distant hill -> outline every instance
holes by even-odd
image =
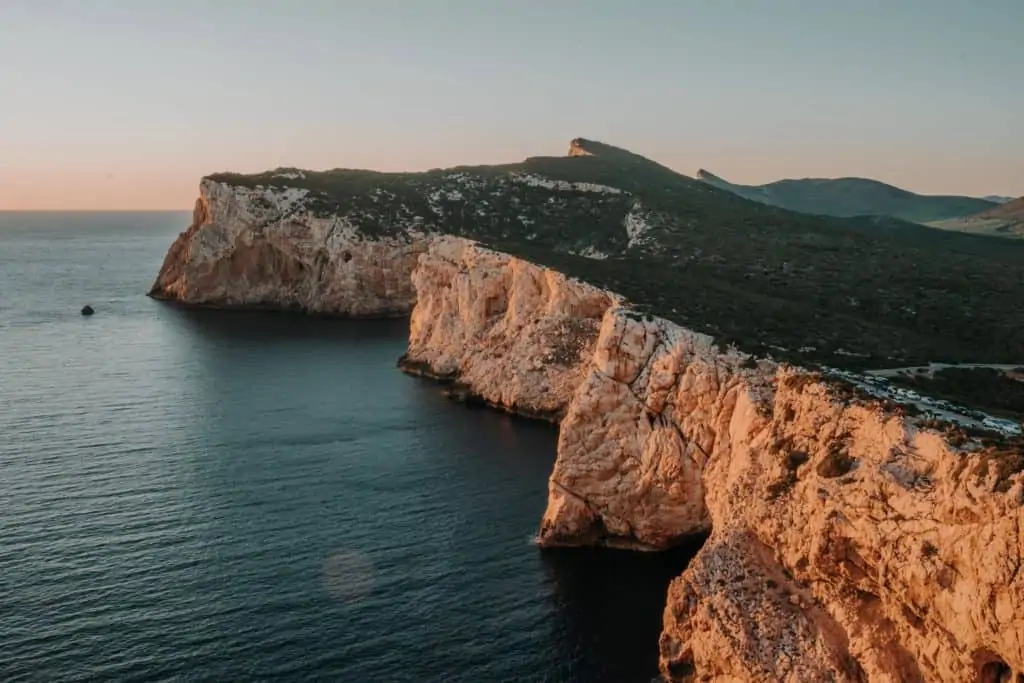
[[[874,180],[861,178],[815,179],[787,179],[756,186],[734,184],[701,168],[696,177],[708,184],[751,200],[807,214],[846,217],[868,215],[887,216],[922,224],[974,215],[996,207],[999,203],[983,199],[961,196],[921,195]]]
[[[930,226],[950,230],[1007,237],[1024,238],[1024,196],[1007,202],[972,216],[934,222]]]

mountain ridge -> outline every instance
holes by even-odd
[[[1021,271],[1024,254],[1004,240],[940,230],[887,217],[824,217],[807,215],[744,199],[617,147],[577,137],[566,156],[537,157],[502,165],[464,166],[413,173],[341,169],[317,172],[283,168],[259,174],[216,173],[206,177],[193,232],[183,235],[153,287],[153,296],[226,305],[256,305],[253,292],[273,291],[280,283],[224,285],[231,280],[211,278],[217,268],[242,268],[243,252],[221,257],[241,239],[247,244],[244,258],[293,277],[312,271],[320,278],[289,290],[288,307],[353,315],[373,310],[372,296],[356,311],[334,297],[334,276],[351,283],[355,265],[382,259],[370,244],[409,245],[379,278],[377,296],[386,296],[387,287],[406,287],[397,273],[408,268],[431,235],[462,236],[623,294],[641,308],[752,352],[805,363],[886,367],[938,360],[1015,363],[1024,357],[1024,342],[1016,332],[1024,323],[1015,300],[1024,300],[1024,286],[1012,277],[995,282],[986,273]],[[201,282],[216,283],[216,288],[203,292]],[[197,253],[215,260],[203,266]]]
[[[699,180],[748,199],[803,213],[844,217],[871,215],[882,215],[922,224],[972,215],[996,207],[997,203],[983,199],[954,195],[927,195],[915,193],[875,179],[857,177],[784,179],[761,185],[744,185],[732,183],[719,176],[701,168],[696,174]]]

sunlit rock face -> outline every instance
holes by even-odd
[[[542,545],[605,545],[651,551],[668,548],[693,535],[710,535],[700,553],[668,590],[660,648],[661,671],[668,681],[1024,681],[1024,586],[1021,574],[1024,460],[1019,453],[968,441],[955,446],[910,418],[840,390],[812,373],[721,348],[709,337],[631,308],[619,295],[453,235],[551,240],[545,247],[600,259],[654,246],[661,217],[622,189],[513,170],[485,176],[449,171],[388,190],[375,185],[341,199],[319,193],[310,179],[291,171],[243,181],[204,179],[191,226],[172,244],[151,295],[195,305],[282,308],[349,316],[412,315],[404,369],[453,381],[457,395],[560,424],[558,451],[537,541]],[[601,229],[545,233],[537,227],[575,218],[582,224],[612,215]],[[581,155],[594,145],[573,141]]]
[[[663,671],[670,680],[688,680],[684,673],[693,669],[710,680],[980,681],[983,671],[1017,672],[1024,668],[1023,629],[1019,616],[1024,589],[1018,571],[1021,549],[1022,486],[1018,454],[981,449],[980,443],[957,450],[936,433],[920,430],[906,418],[883,412],[877,404],[852,402],[805,373],[786,368],[777,374],[771,402],[739,399],[736,406],[760,406],[738,410],[730,421],[730,455],[709,458],[704,477],[705,496],[714,531],[694,563],[670,586],[661,645]]]
[[[422,255],[412,278],[418,300],[411,319],[409,348],[401,363],[407,370],[457,381],[468,393],[492,405],[528,416],[560,421],[586,371],[605,311],[619,300],[616,296],[548,269],[479,246],[466,239],[440,238]]]
[[[1022,485],[1019,456],[968,443],[956,448],[907,417],[845,392],[811,373],[717,347],[710,338],[656,317],[638,314],[611,293],[572,281],[553,271],[458,240],[438,242],[422,256],[414,277],[419,302],[414,310],[407,364],[459,383],[494,406],[560,421],[558,456],[549,482],[549,500],[537,540],[543,545],[606,545],[647,550],[665,549],[696,533],[711,535],[688,569],[669,588],[660,648],[663,674],[669,681],[968,681],[1023,672],[1021,551]]]
[[[292,308],[317,313],[358,316],[407,315],[416,300],[410,276],[419,256],[431,242],[431,233],[412,225],[393,235],[367,235],[348,215],[319,215],[308,206],[307,191],[295,188],[244,188],[204,179],[193,215],[193,223],[171,246],[150,295],[190,304],[230,307]]]
[[[191,226],[174,242],[150,292],[152,296],[193,305],[295,309],[324,314],[366,316],[409,314],[416,300],[412,274],[419,257],[438,236],[459,236],[487,243],[507,243],[598,259],[658,247],[647,235],[652,212],[641,210],[638,199],[622,188],[588,179],[595,175],[585,159],[535,158],[516,164],[392,174],[342,169],[318,172],[284,169],[258,174],[215,174],[202,179]],[[629,174],[610,177],[629,180]]]

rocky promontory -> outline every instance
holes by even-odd
[[[191,225],[172,245],[149,295],[193,305],[304,310],[308,312],[356,316],[407,315],[415,301],[410,275],[418,257],[428,245],[428,234],[411,226],[400,234],[368,237],[349,216],[319,215],[307,209],[308,190],[270,186],[247,188],[207,178],[202,181]]]
[[[418,295],[408,357],[465,384],[492,404],[520,412],[564,415],[539,541],[543,545],[606,545],[644,550],[664,549],[693,534],[712,534],[689,568],[670,588],[661,643],[663,673],[670,680],[805,681],[977,681],[984,671],[1024,671],[1024,580],[1018,572],[1024,543],[1024,480],[1020,450],[968,440],[955,447],[941,431],[811,372],[717,347],[711,338],[630,308],[619,298],[523,261],[456,239],[436,244],[421,257],[415,278]],[[560,340],[576,339],[570,351],[552,363],[552,348]],[[576,337],[560,332],[573,322],[588,333]]]
[[[581,360],[591,356],[605,310],[620,300],[615,295],[557,273],[485,248],[461,238],[439,238],[423,256],[411,277],[418,297],[410,322],[409,347],[400,364],[409,371],[443,379],[454,379],[487,404],[518,414],[560,422],[587,368]]]
[[[901,329],[877,311],[842,329],[825,279],[817,291],[823,307],[800,312],[774,303],[761,271],[814,280],[817,266],[773,261],[778,254],[730,240],[731,221],[775,220],[780,217],[609,146],[574,139],[568,158],[406,175],[345,171],[310,174],[288,168],[254,177],[223,174],[204,179],[192,226],[173,244],[151,294],[195,305],[289,308],[344,315],[411,314],[409,347],[400,364],[408,371],[454,382],[462,393],[495,407],[560,424],[558,451],[537,540],[544,546],[603,545],[656,552],[695,535],[709,539],[668,593],[660,646],[662,672],[667,681],[1024,681],[1024,581],[1019,572],[1024,546],[1024,458],[1019,444],[961,431],[914,414],[912,408],[879,401],[810,368],[815,346],[806,343],[808,364],[796,363],[773,330],[778,319],[817,321],[819,327],[787,331],[822,346],[832,334],[845,335],[843,358],[864,359],[902,345],[923,352],[964,343],[952,331],[921,337],[917,318]],[[809,224],[785,250],[853,244],[862,253],[918,235],[880,236],[869,225]],[[692,216],[708,205],[733,212],[709,228]],[[956,255],[958,268],[975,268],[971,250]],[[864,263],[852,262],[827,277],[864,271]],[[723,281],[706,279],[735,269],[742,275]],[[756,227],[747,228],[746,241],[762,239]],[[927,259],[916,274],[931,277]],[[984,317],[983,301],[970,317]]]

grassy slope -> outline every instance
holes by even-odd
[[[329,212],[363,204],[375,187],[387,189],[412,206],[411,214],[429,215],[422,196],[455,170],[484,180],[477,196],[450,205],[431,227],[476,239],[622,293],[645,309],[749,350],[805,363],[821,362],[842,367],[886,367],[927,361],[1016,363],[1024,360],[1024,244],[933,229],[888,219],[814,217],[748,201],[619,149],[587,143],[594,156],[533,158],[517,164],[432,171],[424,174],[387,174],[343,170],[307,175],[306,179],[281,181],[270,176],[214,175],[215,179],[244,185],[279,184],[303,186],[322,193],[321,208]],[[631,192],[633,196],[562,193],[552,200],[552,192],[510,185],[504,180],[510,172],[532,172],[552,179],[606,184]],[[628,248],[622,220],[635,200],[656,214],[648,246]],[[400,229],[406,219],[391,201],[385,217],[375,216],[365,230]],[[612,258],[594,260],[568,254],[592,244]],[[482,199],[489,202],[487,215],[478,216],[473,210]],[[527,226],[514,219],[517,214],[531,217]]]

